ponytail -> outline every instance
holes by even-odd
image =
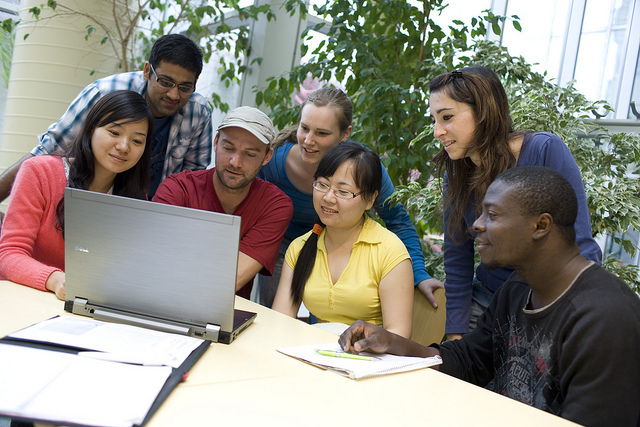
[[[296,306],[297,305],[301,304],[303,299],[304,289],[315,264],[317,249],[317,244],[320,233],[324,230],[324,226],[319,220],[314,226],[311,234],[300,251],[296,264],[293,270],[293,275],[291,287],[291,298]]]

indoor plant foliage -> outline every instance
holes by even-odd
[[[581,170],[588,199],[594,236],[604,234],[619,236],[630,227],[640,230],[640,181],[635,177],[640,159],[640,144],[636,135],[612,134],[593,120],[592,110],[611,109],[605,101],[589,101],[571,85],[562,88],[534,70],[523,58],[511,56],[506,49],[484,39],[489,26],[495,34],[500,32],[500,24],[513,20],[513,25],[519,29],[517,17],[500,17],[487,12],[467,25],[457,20],[445,30],[433,22],[433,17],[448,4],[442,0],[423,1],[422,10],[401,0],[383,0],[359,2],[337,0],[317,8],[317,12],[331,22],[326,39],[313,53],[313,60],[283,75],[272,77],[267,88],[256,93],[257,104],[265,103],[272,111],[275,124],[281,128],[296,122],[298,111],[292,103],[292,95],[309,75],[324,81],[335,79],[342,82],[354,105],[353,139],[368,146],[380,155],[398,191],[392,200],[402,202],[412,214],[419,232],[431,236],[442,235],[441,184],[431,160],[441,145],[434,137],[428,109],[428,82],[438,74],[471,64],[488,66],[500,76],[509,96],[515,129],[553,132],[567,143]],[[624,266],[609,258],[604,265],[621,276],[637,290],[639,284],[636,266]],[[441,256],[437,245],[426,245],[427,266],[430,272],[442,281]],[[632,255],[636,249],[630,241],[614,237]],[[300,7],[304,14],[304,5],[292,0],[287,3],[288,7]]]

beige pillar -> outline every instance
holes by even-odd
[[[256,0],[255,5],[269,4],[276,15],[276,19],[268,21],[265,15],[261,15],[259,19],[253,23],[251,34],[251,47],[249,56],[245,60],[245,64],[250,64],[254,58],[262,57],[260,65],[253,64],[248,66],[252,69],[242,76],[239,105],[246,105],[255,106],[255,100],[254,85],[261,89],[266,89],[266,79],[271,76],[279,76],[289,71],[300,62],[300,54],[299,45],[301,44],[300,35],[306,27],[306,23],[297,11],[292,17],[281,5],[283,3],[279,0]],[[266,108],[263,104],[261,108]]]
[[[48,10],[42,14],[39,21],[35,21],[28,11],[32,7],[45,3],[41,0],[21,0],[19,16],[22,22],[18,25],[11,69],[3,131],[0,141],[0,173],[13,164],[32,149],[38,142],[36,136],[46,131],[49,125],[59,119],[75,96],[88,84],[97,79],[117,72],[118,63],[108,44],[100,45],[100,39],[104,36],[98,29],[89,40],[85,40],[86,28],[90,21],[82,16],[54,17],[46,19],[53,14]],[[112,2],[108,0],[60,0],[59,4],[97,16],[102,20],[113,20],[109,6]]]

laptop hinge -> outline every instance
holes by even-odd
[[[87,307],[88,300],[84,298],[77,297],[72,301],[68,301],[70,300],[65,301],[65,310],[74,314],[77,314],[87,316],[89,315],[89,311]]]
[[[205,332],[206,338],[215,342],[219,342],[219,337],[220,327],[219,325],[207,324],[205,330]]]
[[[95,309],[93,315],[94,319],[104,321],[116,322],[149,328],[166,332],[175,333],[185,335],[189,335],[189,328],[152,320],[110,311],[102,309]]]

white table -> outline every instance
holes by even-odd
[[[149,427],[198,425],[245,426],[327,426],[331,425],[386,426],[527,426],[544,427],[577,425],[560,418],[433,370],[427,369],[355,381],[329,371],[325,371],[279,353],[274,348],[336,341],[335,335],[286,316],[237,296],[235,307],[259,313],[255,322],[230,345],[214,343],[193,368],[187,380],[177,387],[149,422]],[[0,281],[0,336],[56,315],[71,315],[63,311],[63,302],[56,299],[55,295],[12,283]]]

